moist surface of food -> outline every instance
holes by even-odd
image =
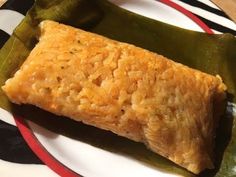
[[[56,114],[66,116],[78,121],[107,130],[136,141],[145,143],[148,148],[195,173],[198,173],[207,168],[213,168],[213,154],[215,130],[221,110],[217,110],[224,98],[225,86],[219,77],[215,77],[172,61],[162,56],[132,45],[112,40],[105,37],[51,21],[45,21],[40,24],[41,34],[39,42],[14,77],[8,80],[3,89],[12,102],[19,104],[32,104]]]

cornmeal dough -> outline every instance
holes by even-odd
[[[40,23],[41,35],[38,43],[20,69],[13,77],[7,81],[3,89],[11,101],[18,104],[32,104],[50,112],[68,117],[102,129],[108,130],[132,140],[145,143],[148,148],[196,174],[207,168],[213,168],[213,154],[215,131],[219,117],[222,112],[221,105],[224,99],[226,87],[220,78],[207,74],[172,61],[164,57],[133,45],[112,40],[102,36],[51,21],[44,21]]]

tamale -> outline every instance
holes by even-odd
[[[142,142],[153,151],[167,158],[194,173],[199,173],[207,168],[213,168],[213,151],[216,126],[222,111],[222,103],[225,97],[226,87],[219,76],[213,76],[172,61],[162,56],[133,45],[112,40],[102,36],[51,21],[43,21],[40,25],[41,33],[39,41],[17,73],[7,81],[3,89],[11,101],[18,104],[32,104],[58,115],[63,115],[96,127],[110,131],[135,141]]]

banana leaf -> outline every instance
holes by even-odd
[[[24,61],[37,42],[38,29],[38,25],[42,20],[49,19],[80,28],[106,36],[113,39],[134,44],[165,56],[171,59],[189,66],[214,75],[219,74],[228,87],[228,105],[224,115],[221,119],[219,127],[217,131],[216,146],[216,168],[213,170],[206,170],[198,176],[232,177],[236,175],[236,120],[234,103],[236,102],[235,96],[236,92],[236,38],[230,34],[224,34],[212,35],[183,29],[154,20],[133,13],[120,8],[104,0],[36,0],[35,4],[28,12],[26,16],[14,31],[12,35],[0,51],[0,85],[2,86],[7,79],[12,76]],[[56,119],[55,116],[32,106],[18,106],[11,104],[0,89],[0,107],[13,112],[33,121],[51,130],[111,151],[127,155],[166,172],[171,173],[179,174],[183,176],[196,176],[167,160],[149,151],[142,145],[117,136],[111,133],[101,130],[67,119]]]

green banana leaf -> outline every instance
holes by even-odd
[[[236,176],[236,117],[233,113],[234,105],[236,101],[235,95],[236,91],[236,38],[230,34],[212,35],[183,29],[141,16],[122,9],[104,0],[36,0],[35,4],[28,12],[26,16],[14,31],[13,34],[0,51],[0,85],[2,86],[7,79],[12,76],[24,61],[37,42],[38,28],[38,24],[45,19],[49,19],[97,33],[121,41],[131,43],[163,55],[176,61],[200,70],[214,75],[218,74],[222,77],[228,88],[228,105],[224,116],[222,116],[217,133],[216,144],[216,168],[213,170],[206,170],[198,176],[214,177],[231,177]],[[157,155],[146,149],[144,145],[130,141],[124,138],[119,137],[111,133],[101,130],[67,119],[63,119],[53,118],[56,116],[31,106],[18,106],[11,104],[0,89],[0,107],[13,112],[33,121],[51,130],[114,152],[124,154],[137,159],[144,163],[169,173],[180,174],[184,176],[196,176],[167,160]]]

